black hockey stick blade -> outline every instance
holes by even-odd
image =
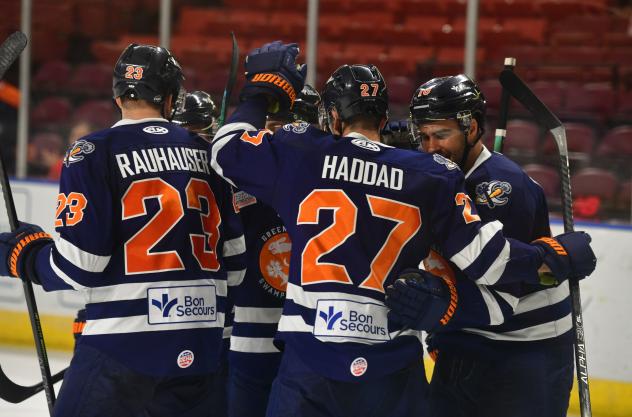
[[[8,378],[0,366],[0,398],[11,403],[18,403],[22,402],[36,394],[44,390],[44,385],[42,381],[34,385],[28,386],[23,386],[15,383]],[[63,379],[66,370],[65,368],[51,377],[51,383],[55,383]]]
[[[501,73],[499,78],[502,86],[528,110],[533,114],[535,118],[541,122],[548,130],[552,130],[563,125],[560,121],[532,91],[526,85],[515,72],[505,69]]]
[[[0,79],[2,79],[9,68],[15,61],[23,50],[24,50],[27,44],[27,38],[24,33],[17,31],[10,35],[0,46]]]
[[[228,108],[230,101],[231,94],[235,84],[237,75],[237,71],[239,64],[239,49],[236,38],[233,31],[231,32],[232,42],[232,54],[231,63],[228,80],[226,85],[224,91],[221,104],[220,115],[218,121],[218,128],[223,126],[225,121]]]

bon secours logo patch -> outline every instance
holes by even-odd
[[[163,287],[155,288],[149,288],[147,291],[148,309],[148,324],[154,324],[176,323],[193,322],[211,322],[217,320],[216,289],[214,285],[206,285],[202,286]]]
[[[510,194],[512,190],[511,184],[510,183],[497,180],[492,180],[494,181],[480,183],[476,187],[476,204],[481,205],[486,204],[489,208],[493,208],[497,206],[502,206],[508,203]]]
[[[148,126],[144,128],[143,127],[143,131],[150,134],[157,134],[161,135],[166,134],[170,131],[166,128],[161,126]]]
[[[387,308],[383,305],[371,303],[363,303],[350,300],[318,300],[314,325],[314,334],[318,339],[326,341],[331,338],[357,339],[379,341],[390,341],[387,322]]]
[[[83,139],[82,139],[75,142],[71,148],[66,152],[63,162],[67,168],[70,164],[78,162],[84,159],[85,155],[92,153],[96,147],[93,143]]]
[[[356,138],[351,140],[351,143],[361,148],[372,151],[377,152],[381,150],[380,146],[373,142],[369,140],[360,138]]]
[[[440,164],[444,165],[450,170],[459,169],[458,165],[454,162],[446,158],[439,154],[433,154],[433,157],[434,161]]]

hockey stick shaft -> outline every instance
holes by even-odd
[[[11,403],[19,403],[24,401],[36,394],[44,390],[44,383],[40,382],[34,385],[28,386],[23,386],[11,381],[0,367],[0,398]],[[56,383],[62,380],[67,369],[64,369],[51,376],[51,383]]]
[[[495,134],[494,147],[494,151],[501,153],[503,152],[504,141],[506,137],[506,129],[511,95],[503,86],[501,94],[499,113],[499,118]],[[511,57],[506,57],[504,60],[504,70],[513,71],[516,64],[516,59]]]
[[[221,104],[220,115],[218,121],[218,128],[222,127],[226,119],[227,112],[230,102],[230,98],[236,81],[237,73],[237,69],[239,65],[239,49],[234,32],[231,32],[232,44],[232,51],[231,64],[229,72],[229,76],[224,91]]]
[[[513,71],[502,70],[500,77],[501,83],[510,93],[514,97],[528,109],[538,121],[551,131],[558,147],[560,158],[560,169],[564,231],[569,232],[574,231],[574,224],[572,210],[572,200],[568,154],[565,129],[560,121]],[[592,417],[590,398],[585,340],[579,283],[577,279],[569,279],[569,284],[571,300],[573,325],[575,340],[574,350],[580,407],[582,417]]]
[[[46,396],[50,415],[52,415],[55,397],[47,354],[44,342],[43,334],[32,284],[28,279],[23,278],[22,281],[29,317],[32,329],[42,377],[42,381]],[[0,47],[0,76],[3,76],[6,71],[17,58],[26,46],[27,42],[26,36],[20,32],[14,32]],[[2,190],[9,221],[11,231],[16,230],[19,223],[7,174],[3,156],[0,150],[0,183]]]

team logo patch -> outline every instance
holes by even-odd
[[[444,165],[450,170],[459,169],[458,165],[454,162],[446,158],[439,154],[434,153],[433,156],[434,161],[440,164]]]
[[[217,320],[216,289],[215,285],[203,285],[201,286],[163,287],[155,288],[149,288],[147,291],[148,309],[148,322],[150,325],[157,324],[161,324],[195,322],[213,322]]]
[[[376,144],[369,140],[359,138],[351,139],[351,143],[361,148],[372,151],[377,152],[381,150],[380,146]]]
[[[351,364],[350,367],[350,371],[353,376],[358,377],[362,376],[367,370],[368,368],[368,363],[366,359],[362,357],[357,357],[359,358],[354,359]]]
[[[287,232],[283,232],[274,235],[266,240],[260,251],[259,264],[263,282],[263,288],[274,295],[279,294],[279,298],[285,295],[288,281],[291,250],[291,241]]]
[[[287,124],[282,127],[286,131],[291,131],[294,133],[300,134],[305,133],[310,125],[309,123],[305,122],[292,122],[294,123]]]
[[[367,340],[372,341],[390,341],[387,322],[387,308],[383,305],[372,303],[366,303],[349,300],[322,299],[317,301],[316,316],[314,320],[314,334],[319,340],[328,341],[335,339],[342,341],[362,342]]]
[[[72,146],[66,153],[63,162],[67,168],[71,164],[83,160],[85,155],[93,152],[96,146],[91,142],[82,139],[75,142]]]
[[[170,131],[166,128],[161,126],[148,126],[144,128],[143,127],[143,131],[150,134],[156,134],[161,135],[166,134]]]
[[[255,197],[243,191],[238,191],[233,193],[233,206],[236,213],[239,213],[242,208],[255,204],[258,201]]]
[[[192,351],[188,350],[184,350],[179,354],[177,359],[177,363],[180,368],[187,368],[193,363],[194,359],[194,355]]]
[[[512,190],[511,184],[502,181],[494,180],[493,181],[480,183],[476,187],[476,199],[475,203],[478,205],[486,205],[490,208],[506,205],[509,200],[509,195]]]

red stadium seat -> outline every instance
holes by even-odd
[[[632,211],[631,207],[632,201],[632,181],[626,181],[620,185],[619,191],[616,198],[615,204],[615,208],[624,212],[627,218],[632,218]]]
[[[586,168],[574,174],[571,178],[571,187],[573,195],[578,197],[583,196],[597,196],[605,202],[612,202],[618,189],[619,181],[612,172],[597,168]]]
[[[540,128],[535,124],[528,121],[515,119],[507,122],[507,135],[504,144],[504,152],[508,155],[514,157],[525,157],[534,156],[536,153],[541,134]]]
[[[491,15],[503,18],[511,17],[534,16],[539,15],[539,10],[537,2],[532,0],[488,0],[481,2],[481,15]]]
[[[545,41],[545,37],[547,28],[547,22],[545,18],[522,17],[513,17],[506,19],[502,22],[503,26],[506,30],[511,30],[516,31],[521,34],[523,38],[529,41],[530,43],[541,44]]]
[[[57,60],[47,62],[42,65],[33,78],[33,88],[34,92],[42,91],[49,92],[63,92],[65,89],[71,77],[71,70],[70,65],[66,62]]]
[[[606,134],[602,139],[597,152],[598,156],[617,157],[628,157],[632,156],[632,126],[628,125],[616,127],[607,132]]]
[[[37,126],[66,123],[69,119],[71,111],[71,104],[67,98],[54,96],[45,98],[36,104],[31,113],[31,120],[33,124]]]
[[[592,31],[582,30],[582,27],[578,27],[573,31],[565,31],[555,32],[550,35],[550,43],[553,47],[564,46],[578,47],[579,46],[599,46],[602,40],[600,35],[591,30]]]
[[[582,159],[589,159],[596,143],[596,135],[594,129],[588,125],[580,123],[566,122],[564,126],[566,130],[567,146],[571,157]],[[547,133],[542,145],[542,150],[544,154],[557,154],[558,150],[554,139],[550,133]]]
[[[599,118],[603,118],[609,115],[613,110],[615,102],[615,93],[611,86],[607,84],[587,84],[580,87],[567,89],[566,94],[566,100],[564,110],[570,114],[583,114],[587,117]]]
[[[86,121],[93,125],[99,129],[105,128],[110,126],[118,119],[113,103],[109,100],[89,100],[82,103],[74,112],[72,117],[75,122]]]
[[[112,82],[112,66],[96,63],[86,63],[78,66],[74,71],[69,86],[69,91],[77,95],[90,96],[108,96],[111,94]]]
[[[560,185],[559,174],[557,170],[549,166],[537,164],[528,164],[523,167],[524,171],[535,181],[542,187],[547,199],[552,199],[556,200],[560,198]]]

